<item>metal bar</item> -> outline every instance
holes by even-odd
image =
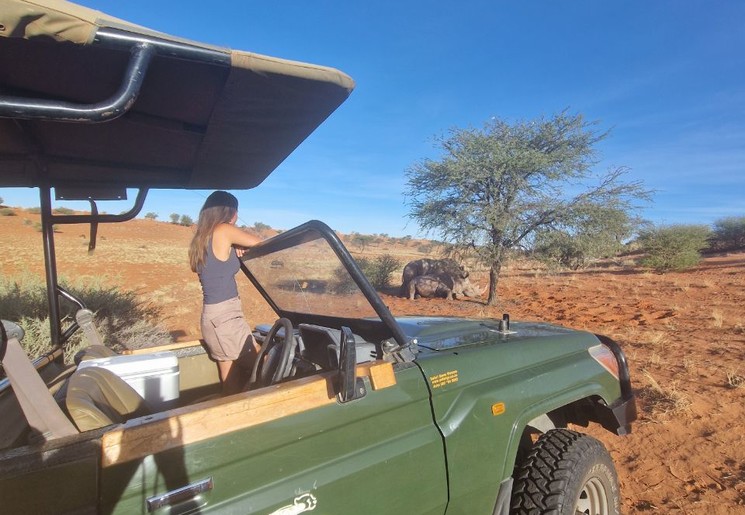
[[[178,41],[168,40],[149,35],[139,34],[111,28],[102,28],[97,31],[94,39],[95,45],[107,48],[122,50],[126,50],[137,44],[146,43],[151,44],[157,48],[158,55],[228,67],[232,64],[230,50],[216,47],[210,48],[188,41]]]
[[[57,100],[31,99],[20,97],[8,97],[0,98],[0,117],[9,117],[19,119],[35,119],[87,123],[98,123],[116,119],[128,111],[134,103],[141,89],[147,69],[157,49],[149,42],[139,42],[131,50],[132,54],[120,88],[112,97],[101,102],[90,104],[79,104]]]
[[[142,210],[148,192],[148,188],[140,188],[132,208],[127,212],[119,214],[103,214],[73,215],[50,215],[53,223],[58,224],[102,223],[111,223],[128,221],[136,217]]]
[[[39,187],[40,195],[40,201],[43,243],[45,262],[45,268],[50,325],[50,334],[52,346],[55,347],[60,345],[62,340],[61,334],[59,300],[57,294],[57,279],[56,260],[53,230],[53,223],[51,209],[51,189],[48,185]]]

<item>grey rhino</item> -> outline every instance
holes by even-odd
[[[404,268],[402,276],[402,284],[400,292],[401,296],[406,297],[409,293],[409,282],[416,277],[429,275],[434,276],[446,275],[454,278],[465,279],[470,275],[461,264],[460,266],[454,259],[434,259],[425,258],[409,262]]]
[[[444,297],[448,299],[454,299],[460,296],[475,297],[481,295],[487,290],[485,286],[481,292],[473,286],[467,278],[455,277],[445,274],[434,274],[432,275],[423,275],[415,277],[409,281],[408,288],[408,297],[412,300],[417,296],[428,298],[440,297]]]

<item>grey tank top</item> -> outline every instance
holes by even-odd
[[[198,275],[201,283],[204,297],[204,304],[216,304],[238,296],[237,285],[234,277],[240,268],[240,261],[236,254],[235,250],[231,247],[229,256],[226,261],[221,261],[215,257],[212,248],[212,239],[210,239],[207,248],[207,253],[204,265]]]

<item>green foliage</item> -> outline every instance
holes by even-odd
[[[40,214],[41,212],[41,208],[39,207],[31,207],[33,208],[28,208],[27,211],[32,214]]]
[[[639,182],[624,183],[625,168],[614,169],[604,174],[596,174],[592,170],[597,161],[595,145],[606,137],[607,133],[599,132],[580,115],[571,115],[564,112],[547,119],[543,118],[512,123],[493,118],[480,129],[453,129],[448,137],[441,137],[436,141],[443,156],[438,160],[424,159],[406,170],[410,214],[425,231],[437,233],[457,248],[474,250],[478,260],[490,267],[489,305],[496,303],[496,289],[500,271],[510,249],[528,246],[539,231],[562,230],[571,235],[605,210],[627,213],[634,209],[633,201],[650,198]],[[602,218],[592,223],[602,226]]]
[[[736,216],[720,219],[714,222],[714,229],[712,237],[712,243],[715,248],[723,250],[737,249],[745,246],[745,216]]]
[[[1,206],[4,202],[4,200],[1,196],[0,198],[0,204]]]
[[[391,274],[402,267],[402,263],[391,255],[385,254],[372,259],[363,257],[357,258],[355,260],[359,268],[373,287],[378,290],[389,288],[391,284],[390,279]],[[334,290],[338,293],[350,293],[357,290],[357,287],[343,266],[339,266],[334,273]]]
[[[17,215],[13,209],[9,208],[0,208],[0,216],[17,216]]]
[[[69,215],[74,214],[74,210],[64,207],[57,207],[52,210],[54,214]]]
[[[260,232],[266,230],[270,230],[271,228],[272,227],[267,224],[258,221],[254,223],[253,227],[255,230]]]
[[[193,221],[191,217],[187,215],[181,215],[179,222],[180,225],[189,227],[189,226],[193,225]]]
[[[157,219],[159,215],[157,213],[153,212],[149,212],[143,217],[146,219],[155,220]]]
[[[700,250],[706,248],[708,239],[711,234],[709,227],[704,225],[672,225],[653,228],[642,232],[639,239],[642,249],[646,255],[641,261],[642,265],[661,273],[674,270],[682,270],[696,265],[701,259]]]
[[[354,245],[361,251],[363,251],[375,241],[374,237],[370,235],[363,235],[358,233],[354,233],[351,240]]]
[[[156,307],[145,305],[137,299],[134,293],[104,286],[94,279],[73,284],[64,284],[63,287],[79,299],[96,314],[95,323],[106,345],[115,349],[139,347],[171,343],[171,336],[152,321],[161,314]],[[28,276],[17,278],[0,278],[0,312],[3,318],[16,322],[25,330],[25,335],[22,344],[31,358],[39,357],[51,350],[50,328],[45,285],[38,279]],[[88,345],[79,329],[65,345],[65,359],[68,364],[79,349]],[[76,307],[63,300],[59,303],[65,329],[73,319]]]
[[[577,217],[575,227],[544,227],[536,231],[533,246],[533,256],[551,266],[556,266],[577,270],[587,267],[594,260],[615,255],[623,249],[623,241],[630,237],[638,224],[638,220],[629,218],[629,214],[621,210],[594,206],[592,212]]]
[[[380,290],[390,287],[390,277],[393,272],[398,270],[403,266],[399,260],[388,254],[384,254],[373,259],[363,271],[373,287]]]
[[[180,219],[180,215],[176,213],[173,213],[169,215],[170,220],[172,224],[178,224]]]

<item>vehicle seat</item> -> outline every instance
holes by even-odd
[[[149,414],[153,412],[149,405],[133,388],[117,375],[106,369],[98,367],[88,367],[76,371],[69,380],[66,399],[66,407],[74,423],[81,432],[99,428]]]

